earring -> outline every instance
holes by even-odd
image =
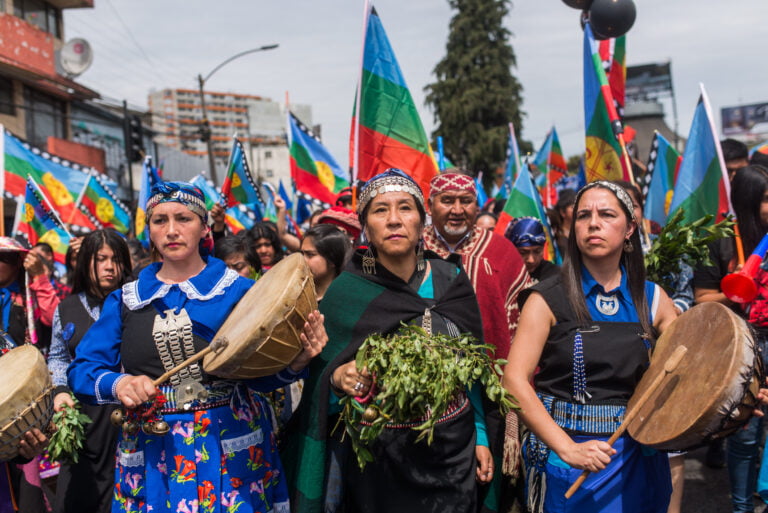
[[[423,240],[420,240],[417,246],[417,271],[424,271],[425,267],[424,250],[424,245]]]
[[[634,247],[630,239],[625,239],[623,248],[625,253],[631,253],[634,251]]]
[[[368,274],[376,274],[375,265],[375,257],[370,246],[368,246],[362,258],[363,273]]]

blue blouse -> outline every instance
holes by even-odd
[[[639,322],[636,308],[632,299],[627,280],[627,273],[622,265],[621,270],[621,280],[619,286],[609,291],[605,290],[592,276],[586,268],[582,265],[582,286],[589,314],[594,321],[609,322]],[[646,299],[649,305],[650,323],[652,324],[659,302],[658,285],[646,280],[645,285]]]
[[[93,404],[118,403],[115,391],[118,381],[127,375],[122,372],[120,351],[123,331],[122,306],[132,311],[142,309],[158,299],[166,307],[185,308],[201,336],[209,341],[224,322],[238,302],[253,284],[253,280],[241,277],[220,260],[208,256],[205,268],[197,275],[179,284],[166,284],[156,278],[162,263],[151,264],[141,271],[138,280],[126,284],[109,295],[105,301],[99,320],[91,327],[77,347],[75,358],[66,371],[70,387],[81,400]],[[294,373],[288,368],[273,376],[249,380],[249,387],[257,391],[269,391],[293,382],[305,373]]]

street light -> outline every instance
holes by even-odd
[[[209,161],[210,178],[218,186],[211,134],[211,130],[207,115],[204,93],[204,85],[216,72],[227,64],[245,55],[257,52],[275,49],[280,45],[276,44],[271,44],[248,50],[241,52],[230,57],[217,66],[204,77],[199,74],[198,77],[200,101],[201,101],[202,118],[200,132],[202,137],[206,142]]]

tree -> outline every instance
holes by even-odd
[[[484,175],[490,182],[493,170],[505,162],[508,140],[508,122],[514,123],[517,134],[521,134],[523,113],[520,108],[522,101],[522,86],[512,74],[512,68],[516,66],[515,54],[508,40],[511,34],[503,25],[503,19],[508,13],[509,0],[448,0],[451,8],[457,11],[451,21],[445,56],[432,70],[437,80],[425,87],[427,105],[433,109],[436,127],[431,137],[443,136],[446,155],[456,164],[474,171],[485,171]],[[520,140],[522,153],[530,149],[530,144]]]

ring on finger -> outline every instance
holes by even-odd
[[[354,385],[353,389],[357,392],[361,391],[362,390],[364,385],[360,382],[359,381]]]

